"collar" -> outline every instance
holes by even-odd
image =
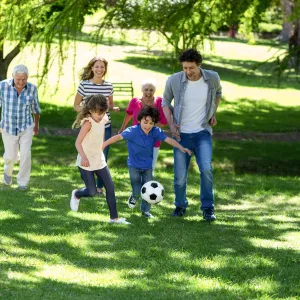
[[[15,84],[13,78],[9,80],[8,83],[10,86],[15,87]],[[24,88],[25,89],[27,89],[28,85],[28,84],[27,82]]]

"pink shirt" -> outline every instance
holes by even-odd
[[[142,102],[140,98],[132,98],[126,110],[126,113],[133,116],[132,126],[139,124],[138,120],[137,119],[138,114],[142,108],[143,106]],[[162,102],[162,98],[160,97],[155,97],[154,104],[153,106],[157,108],[159,112],[160,116],[160,118],[159,122],[164,125],[167,125],[167,121],[163,112],[162,105],[161,107]],[[157,141],[154,147],[160,147],[161,141]]]

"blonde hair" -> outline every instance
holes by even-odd
[[[108,63],[105,58],[104,58],[100,56],[96,56],[90,61],[86,67],[84,67],[80,75],[80,79],[83,80],[88,80],[93,78],[94,76],[94,72],[93,74],[92,68],[97,61],[100,61],[104,63],[105,67],[105,71],[103,76],[105,76],[107,72],[107,69]]]
[[[103,95],[102,94],[98,94],[96,95],[91,95],[84,99],[83,104],[84,102],[83,107],[81,111],[78,114],[72,126],[72,128],[79,127],[81,126],[81,121],[85,118],[90,116],[91,112],[95,112],[102,113],[106,112],[108,108],[107,98]]]

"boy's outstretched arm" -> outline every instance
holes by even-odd
[[[188,153],[190,156],[192,153],[188,148],[184,148],[175,140],[171,138],[167,137],[164,141],[169,144],[172,145],[172,146],[177,148],[183,152]]]
[[[117,134],[119,135],[116,135],[112,137],[105,141],[104,142],[102,146],[102,150],[106,147],[110,145],[111,144],[115,143],[123,139],[123,138],[121,134]]]

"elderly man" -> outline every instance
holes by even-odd
[[[202,57],[198,51],[189,48],[180,55],[179,60],[182,65],[183,71],[174,74],[168,78],[163,97],[162,107],[172,133],[173,137],[177,139],[182,146],[189,149],[194,152],[200,173],[200,196],[201,206],[200,208],[203,212],[203,218],[207,221],[214,221],[216,218],[214,212],[213,178],[211,162],[212,160],[212,126],[216,125],[216,113],[222,94],[222,89],[220,83],[220,79],[217,73],[210,70],[201,69]],[[181,152],[174,148],[174,179],[175,201],[175,209],[172,215],[175,217],[183,217],[189,204],[186,196],[187,178],[190,161],[191,157]],[[172,107],[171,103],[174,98],[174,103]]]
[[[26,190],[30,178],[31,166],[31,148],[33,135],[38,134],[40,113],[41,112],[38,98],[38,94],[36,86],[28,82],[28,70],[25,65],[19,64],[13,70],[13,79],[4,80],[0,82],[0,105],[2,108],[0,125],[2,132],[2,138],[4,146],[4,154],[3,158],[4,162],[4,169],[3,180],[6,185],[12,185],[12,176],[14,164],[18,158],[18,150],[20,153],[20,165],[19,172],[17,176],[17,181],[19,189]],[[35,116],[33,121],[32,114]]]

